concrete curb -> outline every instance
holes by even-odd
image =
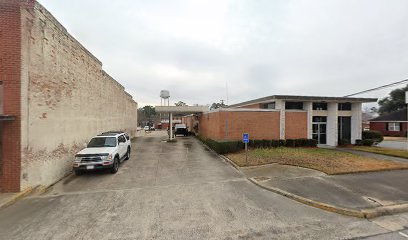
[[[28,195],[32,193],[36,188],[30,187],[28,187],[22,191],[17,193],[13,196],[6,202],[0,206],[0,209],[3,209],[12,205],[20,199],[21,199]]]
[[[224,156],[220,154],[219,154],[212,149],[204,143],[198,139],[199,142],[207,149],[211,152],[215,154],[220,158],[228,163],[237,170],[241,173],[243,173],[240,171],[240,167],[233,162],[231,160]]]
[[[293,194],[280,189],[263,185],[253,178],[248,178],[249,181],[260,187],[264,189],[281,195],[304,204],[327,211],[337,213],[343,215],[356,217],[361,218],[370,219],[382,216],[390,215],[398,213],[407,212],[408,210],[408,203],[404,204],[399,204],[395,205],[378,207],[374,208],[358,210],[340,207],[316,201]]]
[[[408,212],[408,203],[404,204],[400,204],[388,206],[384,206],[375,208],[365,209],[358,210],[340,207],[316,201],[293,194],[280,189],[267,186],[263,185],[253,178],[246,178],[251,182],[256,185],[264,189],[281,195],[301,203],[317,208],[327,211],[347,216],[369,219],[375,218],[377,217],[395,214],[397,213]],[[201,141],[198,141],[211,152],[219,156],[223,160],[228,163],[232,166],[239,172],[245,176],[245,174],[241,171],[239,166],[226,157],[217,153],[212,149]]]

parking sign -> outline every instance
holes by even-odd
[[[244,133],[243,136],[243,142],[245,143],[249,143],[249,134],[248,133]]]

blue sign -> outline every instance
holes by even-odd
[[[249,134],[248,133],[244,133],[243,136],[243,142],[245,143],[249,143]]]

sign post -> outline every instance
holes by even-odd
[[[249,139],[249,135],[248,133],[244,133],[243,136],[243,141],[245,144],[246,160],[246,164],[248,164],[248,147]]]

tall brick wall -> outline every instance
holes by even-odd
[[[2,148],[2,156],[0,156],[0,191],[9,192],[20,191],[20,170],[21,166],[20,143],[20,119],[20,76],[21,71],[20,64],[21,46],[20,7],[18,1],[8,0],[0,0],[0,80],[3,86],[3,110],[4,114],[14,116],[16,120],[2,122]]]
[[[102,63],[66,31],[64,27],[44,8],[37,2],[34,7],[27,7],[21,10],[21,33],[22,37],[21,64],[21,139],[22,155],[21,188],[31,186],[52,184],[71,170],[73,157],[76,152],[81,149],[90,138],[99,133],[110,130],[126,130],[134,137],[136,133],[137,119],[137,104],[118,82],[102,70]]]
[[[307,126],[308,118],[307,112],[285,112],[285,138],[288,139],[293,139],[308,138],[307,130]]]
[[[200,127],[200,135],[211,139],[223,141],[227,139],[230,140],[242,140],[242,133],[249,133],[251,139],[279,139],[279,122],[280,113],[277,111],[223,111],[219,112],[214,112],[201,115],[199,119]]]

